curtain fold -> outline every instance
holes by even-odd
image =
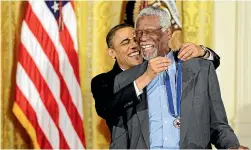
[[[32,144],[27,133],[15,117],[12,111],[14,100],[14,94],[16,66],[16,59],[18,46],[20,41],[20,37],[21,23],[24,16],[26,6],[27,2],[22,1],[17,2],[1,2],[1,78],[2,82],[1,87],[1,142],[1,148],[13,148],[24,149],[31,148]]]
[[[122,1],[94,1],[82,2],[78,1],[80,2],[76,2],[78,22],[79,45],[80,55],[80,62],[81,84],[84,104],[85,126],[87,141],[87,148],[108,148],[110,141],[110,137],[109,130],[104,120],[99,117],[96,113],[94,102],[91,91],[91,79],[95,76],[101,73],[111,70],[114,62],[107,54],[107,48],[105,40],[106,35],[109,30],[120,22],[120,18],[122,3]]]
[[[182,20],[182,29],[184,42],[192,42],[198,44],[202,44],[208,47],[213,48],[214,45],[213,34],[214,12],[214,1],[180,1],[182,2],[178,2],[178,7],[181,11],[180,16]]]

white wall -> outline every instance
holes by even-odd
[[[216,51],[221,57],[221,64],[217,72],[221,88],[222,97],[225,105],[226,110],[230,123],[234,129],[239,139],[241,144],[247,146],[251,149],[251,1],[215,1],[215,8],[214,13],[215,17],[214,24],[214,41],[214,47]]]

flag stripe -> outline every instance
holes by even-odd
[[[60,139],[59,148],[62,149],[69,149],[69,147],[64,137],[60,128],[59,127],[58,118],[59,113],[58,106],[51,92],[40,73],[32,59],[25,49],[21,43],[20,48],[20,53],[21,53],[23,57],[20,57],[19,61],[22,65],[29,77],[32,81],[34,85],[38,91],[40,97],[47,110],[55,124],[58,130],[59,134],[59,141]],[[25,64],[29,64],[30,65],[25,65]]]
[[[73,28],[70,26],[77,26],[76,20],[73,9],[71,3],[67,3],[63,8],[63,14],[64,31],[63,29],[60,33],[60,40],[64,49],[65,50],[71,64],[73,66],[79,66],[78,62],[77,45],[77,33],[76,29],[78,28]],[[75,75],[79,84],[80,84],[79,69],[80,68],[76,67],[74,70]]]
[[[36,85],[37,84],[39,85],[44,80],[41,76],[40,78],[40,72],[41,70],[41,73],[46,74],[49,72],[53,72],[51,65],[48,61],[47,57],[44,55],[43,50],[42,51],[37,43],[36,45],[35,38],[31,32],[28,28],[26,22],[23,22],[22,29],[21,37],[21,41],[19,53],[23,57],[19,57],[19,61],[22,65],[23,67],[26,71],[29,77],[34,78],[34,82],[32,82]],[[52,96],[51,95],[50,96],[51,92],[47,98],[47,93],[51,91],[48,87],[47,89],[47,84],[43,85],[40,85],[43,88],[37,87],[37,90],[46,90],[42,93],[41,97],[44,97],[43,101],[46,107],[47,106],[48,106],[47,111],[51,114],[51,118],[55,121],[55,124],[59,124],[57,119],[59,114],[59,112],[57,104]],[[39,71],[37,71],[37,66],[42,66],[39,68],[44,68]],[[30,54],[34,59],[34,60],[37,64],[35,65],[32,58],[30,58]],[[52,92],[53,90],[54,91],[58,88],[53,87]],[[36,59],[37,58],[33,56],[36,56],[39,55],[40,57]],[[49,80],[53,83],[55,81],[51,80]],[[49,101],[51,104],[50,106],[48,103]],[[57,79],[55,78],[48,78],[51,79]],[[55,80],[56,82],[54,83],[60,83]],[[45,86],[46,89],[44,89],[44,86]],[[52,77],[54,77],[53,74]],[[39,73],[39,74],[35,74],[38,73]]]
[[[52,149],[52,145],[51,147],[50,143],[46,137],[41,129],[37,120],[37,117],[35,112],[24,95],[23,94],[19,89],[16,85],[16,96],[17,98],[15,103],[17,104],[19,108],[26,117],[27,115],[27,119],[31,124],[34,131],[35,129],[36,133],[34,134],[36,134],[34,138],[37,140],[33,139],[34,141],[32,142],[36,143],[37,142],[40,147],[38,148],[45,149]],[[21,115],[20,112],[16,111],[17,115]],[[27,130],[32,130],[31,128],[27,126]],[[22,122],[24,126],[25,126],[23,121],[19,121]],[[15,107],[14,108],[15,110]]]
[[[29,37],[29,43],[28,40],[23,40],[23,44],[24,44],[29,53],[29,54],[24,53],[22,54],[27,61],[28,56],[25,55],[31,55],[32,58],[36,58],[37,55],[40,55],[39,59],[34,59],[35,63],[33,66],[37,66],[39,69],[33,74],[37,74],[41,73],[40,79],[41,78],[45,79],[46,83],[44,82],[42,87],[47,89],[47,84],[50,88],[55,90],[51,90],[55,98],[53,101],[55,100],[57,101],[60,112],[59,122],[59,126],[61,130],[64,134],[67,141],[70,147],[77,148],[73,146],[76,143],[82,147],[81,141],[77,138],[75,142],[74,142],[72,137],[76,137],[78,136],[76,131],[74,130],[70,120],[76,121],[75,120],[77,119],[70,119],[66,112],[65,108],[62,103],[59,97],[60,97],[60,93],[55,91],[59,91],[59,80],[53,67],[50,62],[52,61],[48,60],[48,58],[49,58],[53,59],[48,55],[52,54],[55,56],[56,54],[53,53],[53,48],[50,49],[50,47],[46,48],[47,45],[51,46],[54,44],[50,44],[49,39],[48,41],[48,36],[46,36],[45,32],[41,32],[44,33],[39,35],[41,36],[34,36],[27,26],[27,25],[24,21],[23,25],[23,29],[22,37]],[[72,109],[73,105],[71,101],[68,104],[69,110],[73,110],[77,111],[73,107]],[[44,43],[42,46],[44,47],[43,49],[39,46],[41,46],[38,41],[37,41],[35,37],[40,38],[41,41],[40,43]],[[67,90],[63,82],[61,87],[63,91]],[[62,95],[61,95],[62,99],[70,99]],[[42,31],[39,26],[37,25],[36,29],[38,29]],[[55,105],[53,104],[49,104],[53,107],[55,107]],[[31,24],[31,28],[34,30],[35,29]],[[51,103],[52,99],[50,100],[46,99]],[[47,42],[42,42],[42,41],[41,39],[42,39]],[[32,65],[29,65],[29,69],[30,67]],[[63,143],[64,139],[62,139]],[[37,34],[36,32],[33,33]],[[27,62],[23,62],[26,63],[27,65]],[[43,53],[46,52],[46,54]],[[56,60],[55,57],[54,60]],[[55,63],[55,61],[52,62]],[[48,94],[47,91],[46,94]]]
[[[57,23],[50,11],[47,7],[43,1],[36,1],[32,3],[32,9],[33,13],[37,16],[39,20],[43,20],[44,21],[40,22],[44,29],[48,34],[54,45],[55,46],[59,56],[60,68],[60,72],[62,75],[72,98],[72,100],[76,107],[80,116],[82,120],[83,118],[83,110],[80,86],[74,74],[73,68],[72,67],[69,62],[69,60],[60,42],[58,42],[59,40],[59,32],[58,34],[59,29],[57,25]],[[42,8],[44,12],[39,11],[40,8]]]
[[[73,86],[74,84],[69,82],[69,84],[72,84],[70,88],[66,86],[65,81],[60,73],[58,68],[54,68],[56,72],[60,79],[61,84],[60,89],[61,87],[61,99],[65,107],[68,108],[67,111],[72,121],[75,130],[78,131],[77,133],[84,145],[85,138],[84,140],[84,133],[82,121],[82,117],[79,115],[82,114],[81,92],[78,92],[80,90],[79,86]],[[53,36],[48,36],[47,33],[53,34],[53,31],[44,31],[44,29],[41,25],[36,15],[31,11],[30,18],[29,18],[33,24],[28,25],[41,45],[42,49],[43,49],[47,56],[51,61],[53,65],[53,66],[57,66],[53,64],[59,64],[56,62],[52,62],[58,59],[57,52],[52,51],[56,48],[54,48],[54,44],[50,38]],[[74,96],[77,100],[77,106],[81,105],[80,106],[79,109],[81,109],[81,112],[78,112],[72,101],[72,99],[71,95],[76,95],[75,93],[79,94],[77,95],[79,96]],[[72,75],[70,75],[68,71],[68,74],[66,68],[64,72],[66,74],[64,75],[68,78],[68,82],[72,80]],[[38,29],[41,30],[42,36],[40,35],[36,35],[39,34],[35,31]],[[69,64],[65,61],[63,61],[62,64],[62,68],[64,68],[65,64]],[[73,91],[71,92],[74,94],[69,95],[69,93],[68,89]],[[51,53],[53,54],[54,58],[51,57]],[[33,26],[34,23],[37,26]],[[76,81],[75,85],[78,84]],[[46,40],[46,42],[42,42]],[[70,65],[65,65],[68,66]]]
[[[64,27],[64,31],[63,29],[60,33],[60,40],[65,51],[67,55],[72,66],[78,66],[79,66],[78,61],[78,55],[74,49],[73,44],[73,42],[69,34],[67,27]],[[74,73],[77,79],[78,84],[80,83],[79,70],[79,68],[78,67],[74,69]]]
[[[72,0],[70,0],[70,2],[72,6],[73,10],[75,8],[74,1]]]
[[[77,50],[78,46],[77,41],[77,28],[73,28],[72,27],[72,26],[76,26],[77,27],[77,23],[75,14],[73,7],[71,4],[72,3],[69,3],[67,4],[63,7],[63,14],[66,14],[64,15],[63,15],[63,19],[64,23],[70,34],[70,36],[74,45],[74,50],[75,48],[76,52],[78,52]]]
[[[41,1],[29,0],[25,17],[23,21],[21,35],[21,42],[19,50],[19,57],[17,66],[16,83],[16,101],[13,107],[13,111],[30,136],[34,144],[34,148],[67,149],[85,149],[85,141],[83,121],[83,111],[82,98],[80,84],[78,54],[77,28],[77,23],[74,10],[74,5],[73,1]]]
[[[41,100],[38,92],[32,81],[31,81],[23,68],[19,62],[17,65],[17,76],[16,83],[18,87],[23,94],[26,98],[32,107],[35,112],[36,112],[37,116],[38,123],[42,130],[45,135],[53,148],[59,148],[59,136],[58,131],[54,122],[51,118],[47,111],[47,110]]]

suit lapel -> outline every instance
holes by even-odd
[[[182,63],[182,89],[181,108],[181,119],[180,138],[181,147],[187,131],[188,125],[189,116],[192,109],[193,99],[194,95],[194,91],[195,81],[198,74],[200,70],[200,66],[197,60],[195,59],[188,61]]]
[[[116,60],[115,62],[112,70],[110,71],[113,78],[117,75],[123,71],[119,66]]]
[[[134,81],[141,75],[146,71],[148,63],[149,62],[145,61],[143,63],[130,69],[123,71],[120,68],[116,62],[113,68],[113,74],[115,74],[114,85],[113,92],[115,93],[121,89]],[[150,148],[149,135],[149,124],[148,109],[148,105],[146,95],[146,88],[144,88],[144,91],[141,97],[141,99],[140,103],[136,106],[137,116],[139,120],[140,128],[144,140],[147,148],[149,149]]]
[[[132,68],[124,71],[117,75],[116,76],[114,80],[114,87],[113,89],[114,93],[115,93],[126,86],[134,81],[146,71],[148,63],[149,62],[145,61],[143,63]]]

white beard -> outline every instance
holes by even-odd
[[[144,59],[146,60],[150,60],[156,57],[157,57],[158,53],[158,49],[156,48],[155,47],[152,54],[148,52],[143,52],[141,53]]]

